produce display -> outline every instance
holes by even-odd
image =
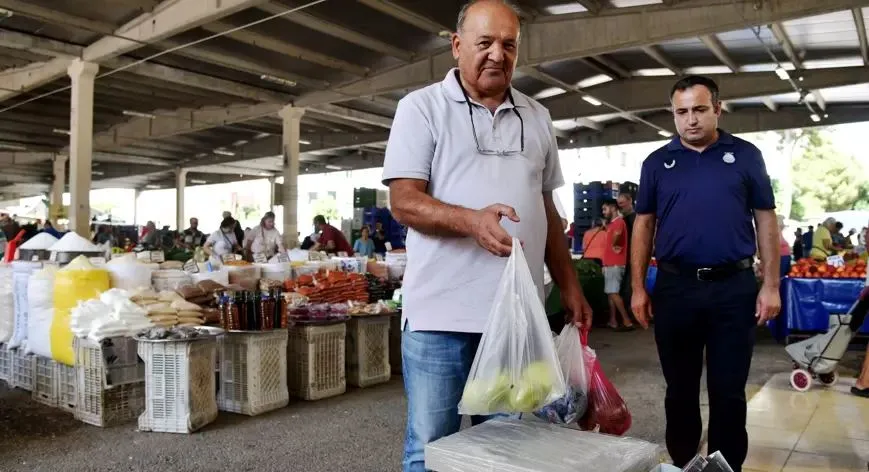
[[[820,262],[810,258],[805,258],[797,261],[792,266],[788,276],[794,278],[817,278],[840,279],[866,279],[867,264],[865,260],[859,259],[854,259],[848,260],[842,267],[836,267],[825,262]]]
[[[367,316],[388,315],[396,313],[398,310],[398,304],[390,300],[380,300],[375,303],[370,303],[348,302],[347,314],[351,316]]]
[[[391,300],[395,289],[395,284],[387,278],[374,276],[373,274],[365,274],[368,281],[369,302],[374,303],[380,300]]]
[[[153,327],[138,332],[135,336],[137,339],[154,341],[157,340],[182,340],[202,338],[208,336],[212,336],[212,334],[192,327],[177,327],[167,328]]]
[[[285,289],[307,297],[311,303],[340,303],[349,301],[368,302],[369,298],[368,289],[369,283],[364,275],[356,273],[348,273],[337,271],[327,271],[312,275],[300,275],[294,280],[286,280]]]
[[[313,325],[322,324],[331,324],[345,321],[349,319],[348,310],[348,306],[344,304],[303,304],[305,305],[290,306],[286,310],[289,321],[294,324]]]

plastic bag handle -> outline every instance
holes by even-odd
[[[584,327],[580,329],[579,335],[581,343],[584,346],[588,346],[588,339],[589,329],[585,327]]]

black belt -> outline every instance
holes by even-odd
[[[658,269],[671,274],[696,276],[697,280],[702,281],[716,281],[725,279],[745,270],[752,268],[753,262],[753,258],[749,257],[735,262],[713,266],[697,266],[677,264],[663,261],[657,263]]]

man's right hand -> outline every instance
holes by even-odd
[[[480,246],[496,256],[506,257],[510,255],[512,250],[512,238],[508,232],[499,224],[502,217],[508,217],[511,221],[519,223],[520,219],[513,208],[502,204],[496,204],[473,212],[471,221],[472,235]]]
[[[650,321],[653,318],[651,302],[647,291],[644,289],[637,290],[635,289],[632,294],[631,305],[632,311],[638,322],[644,329],[648,329]]]

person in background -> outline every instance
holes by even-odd
[[[210,262],[214,265],[219,267],[222,263],[222,256],[235,253],[240,253],[242,250],[241,246],[236,238],[234,229],[237,223],[232,217],[227,217],[222,220],[219,229],[211,234],[206,240],[203,246],[203,251],[210,256]]]
[[[803,244],[803,233],[801,228],[797,228],[794,234],[795,238],[792,249],[793,253],[793,257],[798,260],[806,257],[805,250]]]
[[[623,276],[620,291],[621,298],[629,305],[632,295],[630,275],[631,274],[630,245],[636,214],[634,210],[634,195],[629,192],[620,192],[617,198],[618,207],[624,219],[627,233],[625,248],[626,259],[625,276]],[[632,314],[628,308],[628,316],[631,318]]]
[[[335,254],[343,252],[350,256],[354,255],[353,247],[351,246],[342,232],[333,226],[327,223],[324,215],[316,215],[313,221],[315,228],[319,233],[319,238],[313,250],[318,251],[324,251],[331,254]]]
[[[193,249],[197,247],[202,246],[206,238],[204,234],[198,229],[198,218],[193,217],[189,221],[190,225],[188,229],[185,229],[181,235],[181,245],[188,249]]]
[[[789,273],[792,262],[792,257],[791,246],[785,238],[783,232],[785,228],[785,218],[781,215],[777,215],[777,220],[779,232],[779,243],[780,249],[779,253],[780,257],[780,277],[785,277]]]
[[[50,221],[46,220],[42,230],[43,232],[52,236],[59,239],[62,237],[62,234],[55,229]]]
[[[233,233],[234,233],[239,244],[243,244],[246,239],[246,234],[242,228],[240,223],[237,219],[233,219],[235,222],[235,226],[233,229]],[[229,211],[224,211],[222,215],[224,219],[233,217]]]
[[[260,254],[264,256],[266,260],[270,259],[277,254],[286,252],[281,234],[275,227],[275,214],[270,211],[265,213],[259,225],[255,226],[246,237],[244,245],[245,251],[249,256],[249,260],[253,260],[254,255]]]
[[[353,251],[356,255],[363,256],[370,258],[374,256],[374,242],[370,238],[370,229],[366,226],[362,226],[360,233],[360,238],[354,242]]]
[[[21,228],[19,224],[15,220],[15,219],[4,213],[0,213],[0,229],[4,234],[7,241],[12,241],[18,234]]]
[[[804,232],[802,237],[803,247],[803,257],[811,257],[811,252],[813,247],[814,239],[814,228],[810,225],[805,233]]]
[[[388,242],[382,222],[378,221],[375,224],[375,231],[372,239],[374,243],[374,253],[381,255],[385,255],[387,251],[386,243]]]
[[[829,216],[812,234],[812,242],[810,256],[813,259],[823,261],[828,257],[835,254],[838,249],[834,244],[832,236],[836,229],[836,220]]]
[[[592,227],[584,232],[582,242],[583,258],[593,260],[602,266],[606,247],[606,229],[604,220],[601,218],[594,218]]]
[[[515,237],[524,241],[523,251],[541,302],[543,298],[543,267],[545,263],[561,292],[565,311],[571,315],[571,321],[590,329],[591,311],[575,273],[551,193],[563,185],[556,138],[548,109],[510,86],[519,50],[520,27],[519,10],[507,0],[475,0],[462,6],[450,45],[459,67],[451,69],[440,82],[411,92],[400,100],[392,124],[383,169],[383,181],[390,189],[391,209],[397,221],[408,227],[407,245],[408,259],[403,281],[402,368],[408,407],[402,471],[421,472],[426,469],[424,449],[427,444],[459,431],[461,424],[458,405]],[[480,424],[487,417],[471,417],[472,424]]]
[[[683,468],[700,450],[703,427],[700,405],[700,384],[705,363],[709,399],[708,450],[721,452],[735,472],[741,472],[748,450],[746,386],[752,358],[756,328],[777,316],[780,310],[778,236],[773,189],[759,148],[718,128],[722,107],[716,82],[704,76],[686,76],[675,83],[669,92],[676,133],[671,142],[651,153],[642,164],[632,242],[632,308],[639,323],[646,329],[654,314],[655,337],[665,382],[666,446],[676,467]],[[658,271],[652,296],[646,290],[646,273],[654,249]],[[763,282],[761,290],[752,268],[758,246],[763,264]]]
[[[844,224],[838,220],[835,224],[835,228],[832,230],[831,235],[833,246],[839,250],[846,249],[850,249],[851,246],[847,236],[843,232]]]
[[[160,243],[159,231],[157,230],[156,225],[153,221],[148,221],[143,229],[142,233],[142,237],[140,241],[141,245],[147,248],[156,248]]]
[[[97,227],[96,234],[93,239],[93,242],[99,245],[107,243],[114,244],[113,231],[113,227],[110,225],[99,225]]]
[[[603,208],[603,216],[607,220],[606,231],[606,242],[603,259],[603,273],[605,281],[604,291],[608,297],[609,307],[609,320],[608,327],[621,331],[630,331],[634,329],[632,322],[627,313],[624,302],[620,294],[622,280],[625,276],[625,268],[627,261],[627,228],[624,219],[619,211],[617,202],[612,200],[604,203]],[[624,326],[619,326],[617,316],[621,317]]]

